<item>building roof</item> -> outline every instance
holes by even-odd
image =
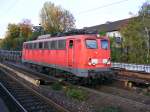
[[[125,19],[112,22],[107,22],[104,24],[94,26],[88,27],[84,27],[84,29],[89,30],[102,31],[109,32],[113,31],[117,31],[121,29],[120,28],[127,24],[131,18],[127,18],[129,19]]]

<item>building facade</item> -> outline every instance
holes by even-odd
[[[104,24],[94,26],[88,27],[84,27],[85,30],[90,30],[88,31],[93,30],[94,30],[98,32],[106,32],[106,34],[107,36],[115,38],[116,42],[117,43],[121,42],[122,38],[120,31],[121,28],[128,24],[128,23],[131,18],[127,18],[129,19],[125,19],[112,22],[107,22]]]

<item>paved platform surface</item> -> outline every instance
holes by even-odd
[[[0,98],[0,112],[9,112],[9,111],[3,100]]]

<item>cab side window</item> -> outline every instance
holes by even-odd
[[[73,48],[73,44],[74,46],[73,41],[74,40],[70,40],[69,43],[69,48]]]

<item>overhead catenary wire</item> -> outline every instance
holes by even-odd
[[[78,13],[80,15],[86,13],[88,13],[99,9],[109,7],[110,6],[119,4],[130,0],[122,0],[120,1],[114,2],[107,4],[94,8],[83,11]]]

